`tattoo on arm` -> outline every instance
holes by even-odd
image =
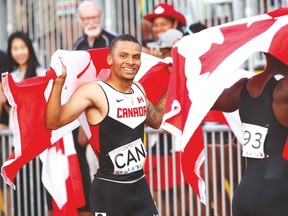
[[[166,102],[167,92],[166,90],[158,102],[155,106],[158,111],[162,113],[162,117],[163,116]]]
[[[147,117],[146,124],[151,127],[154,128],[159,128],[162,122],[162,117],[163,119],[165,105],[166,101],[166,97],[167,93],[165,92],[155,106],[148,100],[147,109]]]
[[[147,109],[147,115],[148,113],[147,117],[147,121],[150,122],[155,122],[157,118],[157,114],[155,109],[151,102],[149,101],[148,100]]]

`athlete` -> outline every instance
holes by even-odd
[[[84,35],[79,38],[75,41],[73,49],[76,50],[85,50],[89,49],[98,48],[109,47],[110,43],[116,36],[102,28],[102,17],[104,16],[103,12],[99,6],[95,1],[82,1],[78,7],[78,20],[83,30]],[[79,216],[90,216],[89,196],[90,192],[90,188],[92,177],[97,171],[98,166],[95,162],[96,159],[88,140],[81,126],[72,131],[73,135],[75,150],[76,150],[80,167],[82,179],[83,189],[85,197],[85,206],[78,208]]]
[[[253,216],[257,215],[262,216],[283,216],[288,214],[288,161],[283,158],[284,148],[288,132],[288,66],[270,54],[265,53],[266,61],[266,65],[263,72],[249,79],[241,79],[231,87],[223,91],[212,108],[214,109],[227,112],[231,112],[239,109],[240,116],[244,133],[244,138],[245,142],[242,145],[242,156],[246,157],[247,166],[243,177],[234,194],[232,207],[233,211],[233,216]]]
[[[146,216],[159,215],[150,192],[148,185],[144,176],[143,165],[146,155],[145,149],[143,145],[144,123],[153,128],[159,128],[162,122],[163,112],[166,99],[166,92],[161,98],[155,106],[146,98],[145,93],[141,85],[133,80],[139,69],[141,64],[141,46],[138,40],[132,35],[124,34],[115,38],[110,45],[110,52],[107,57],[107,61],[110,66],[110,76],[105,82],[99,81],[85,84],[78,88],[67,103],[61,106],[60,101],[62,88],[66,77],[65,66],[63,66],[63,74],[55,79],[51,93],[48,102],[45,117],[46,127],[50,129],[57,129],[69,123],[74,120],[84,111],[92,133],[91,144],[95,153],[99,160],[99,168],[92,183],[90,193],[90,205],[93,215],[126,216]]]

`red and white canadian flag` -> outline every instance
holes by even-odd
[[[40,158],[43,164],[42,169],[42,180],[43,184],[51,196],[52,197],[53,215],[56,216],[69,215],[73,215],[77,216],[78,212],[77,208],[85,205],[85,200],[83,192],[82,182],[80,169],[77,155],[74,146],[73,136],[72,133],[68,133],[62,138],[56,142],[40,154]]]
[[[230,86],[242,77],[248,76],[238,69],[253,53],[262,52],[268,52],[288,64],[288,8],[281,8],[268,13],[239,20],[218,26],[209,28],[198,33],[186,36],[176,43],[172,51],[173,58],[173,62],[168,91],[168,96],[166,104],[163,127],[168,131],[180,138],[183,151],[182,158],[182,170],[185,178],[189,183],[197,194],[202,202],[205,203],[205,186],[200,169],[204,159],[204,149],[201,130],[199,126],[205,116],[224,89]]]
[[[24,80],[18,83],[14,82],[13,78],[7,73],[3,75],[3,85],[5,94],[11,106],[15,149],[2,166],[1,173],[6,183],[15,188],[14,181],[16,175],[20,168],[37,156],[42,153],[41,158],[43,165],[43,170],[42,181],[54,200],[56,205],[54,211],[55,215],[67,215],[72,216],[77,214],[77,208],[84,205],[84,200],[82,188],[82,182],[73,143],[71,138],[67,138],[70,132],[81,124],[89,140],[91,135],[84,113],[78,119],[67,125],[54,131],[49,130],[45,127],[44,120],[44,115],[46,106],[46,102],[49,96],[54,78],[62,74],[62,66],[61,61],[63,61],[67,68],[67,77],[62,90],[61,104],[65,103],[79,86],[86,82],[92,82],[98,80],[105,80],[109,74],[109,66],[105,60],[110,48],[104,48],[84,51],[73,51],[57,50],[53,55],[51,59],[51,66],[44,77],[35,77]],[[162,60],[143,53],[141,58],[142,64],[140,69],[135,79],[142,84],[150,101],[155,103],[167,88],[170,74],[167,72],[166,67],[171,64],[171,59]],[[60,189],[55,186],[64,186]],[[162,80],[161,84],[158,80]]]

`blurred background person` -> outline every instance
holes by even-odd
[[[39,209],[43,209],[45,197],[45,190],[42,183],[41,178],[41,163],[37,162],[36,158],[35,158],[23,167],[19,172],[16,178],[16,182],[19,183],[17,191],[13,191],[14,198],[15,216],[18,215],[18,210],[22,213],[27,211],[30,216],[33,212],[37,213]],[[7,51],[8,57],[12,60],[14,69],[11,74],[15,82],[19,82],[25,79],[37,76],[44,76],[46,72],[45,68],[41,67],[34,50],[32,42],[28,35],[22,32],[15,32],[10,35],[8,39],[8,46]],[[40,200],[40,204],[42,207],[39,206],[39,203],[33,202],[31,200]],[[9,127],[12,127],[10,119],[9,123]],[[40,213],[44,216],[44,211]],[[40,187],[40,191],[36,189]]]
[[[111,40],[115,38],[115,35],[103,29],[102,24],[102,11],[100,7],[93,1],[89,1],[88,0],[81,2],[78,7],[78,19],[80,22],[83,29],[84,35],[77,40],[74,44],[74,50],[85,50],[93,48],[97,48],[108,47],[111,41]]]
[[[159,40],[155,42],[151,42],[147,43],[147,47],[151,48],[152,49],[156,49],[159,54],[159,58],[160,56],[162,58],[171,57],[171,51],[174,44],[176,42],[182,38],[183,34],[182,32],[176,29],[168,29],[168,30],[164,32],[165,33],[161,35]]]
[[[19,82],[27,78],[29,78],[37,76],[44,76],[46,72],[45,68],[40,66],[40,64],[36,56],[31,39],[28,36],[28,35],[22,32],[16,32],[12,34],[11,34],[8,39],[8,45],[7,52],[8,56],[12,59],[14,69],[11,73],[11,74],[13,78],[16,82]]]
[[[167,3],[163,2],[155,6],[153,12],[149,13],[144,16],[144,19],[150,22],[151,24],[152,37],[150,40],[146,40],[142,42],[143,47],[143,51],[147,53],[155,56],[160,57],[158,52],[157,51],[157,50],[147,48],[146,43],[154,41],[158,41],[160,37],[163,33],[169,29],[177,29],[182,32],[183,32],[186,26],[186,21],[185,16],[181,13],[175,10],[173,6]],[[147,29],[147,24],[144,25]],[[143,32],[146,29],[142,29]]]
[[[74,50],[84,50],[96,48],[100,48],[109,47],[111,41],[117,36],[103,29],[102,24],[102,15],[103,17],[102,9],[93,1],[89,1],[87,0],[80,3],[78,7],[78,19],[83,29],[84,35],[77,39],[74,45]],[[75,148],[78,158],[81,171],[84,192],[85,198],[85,206],[78,209],[79,215],[84,216],[91,216],[90,210],[89,197],[90,193],[91,179],[96,173],[98,166],[98,161],[95,155],[81,126],[73,130],[73,136]]]

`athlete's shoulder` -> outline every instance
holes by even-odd
[[[86,82],[88,83],[84,83],[78,88],[82,90],[82,91],[86,91],[92,93],[90,92],[97,93],[99,92],[97,91],[103,91],[100,89],[102,89],[99,84],[98,82]]]

